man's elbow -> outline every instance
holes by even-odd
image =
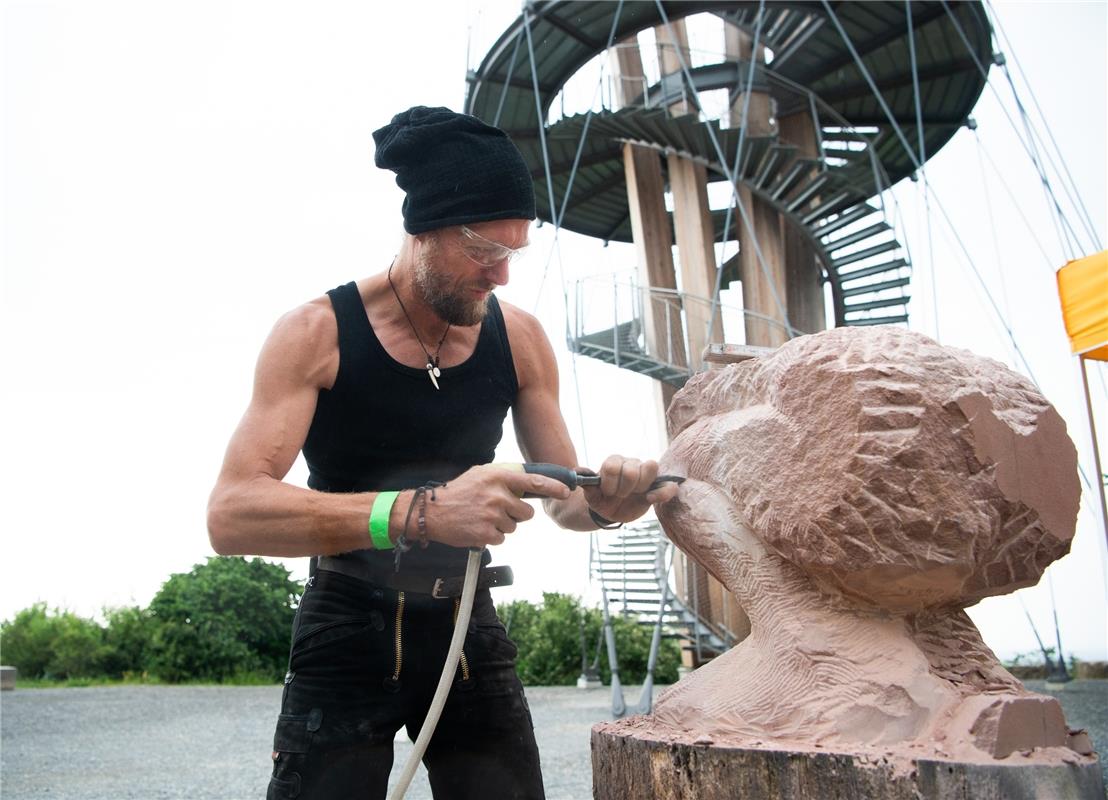
[[[209,499],[207,510],[207,525],[209,540],[214,551],[219,555],[239,555],[236,543],[234,515],[232,510],[233,504],[226,490],[217,487]]]

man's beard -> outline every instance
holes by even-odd
[[[452,325],[466,327],[476,325],[484,319],[487,309],[488,296],[478,300],[467,299],[459,295],[449,276],[436,270],[433,263],[437,254],[437,246],[422,250],[417,258],[414,279],[415,287],[440,318]]]

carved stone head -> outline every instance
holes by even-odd
[[[768,356],[695,376],[676,397],[668,413],[673,444],[662,467],[708,484],[729,497],[736,518],[768,548],[805,573],[819,588],[860,606],[909,613],[941,607],[961,607],[1035,583],[1047,565],[1067,552],[1074,533],[1080,493],[1076,470],[1076,452],[1059,415],[1030,381],[993,360],[938,344],[922,334],[891,328],[840,328],[791,340]],[[712,551],[680,525],[667,525],[667,534],[714,572]]]

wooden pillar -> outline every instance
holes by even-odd
[[[759,316],[746,315],[745,320],[746,344],[775,347],[784,343],[789,337],[784,326],[787,308],[787,287],[784,245],[781,220],[776,210],[744,187],[740,187],[738,193],[748,215],[750,230],[744,222],[738,223],[739,237],[739,271],[743,289],[744,307]]]
[[[714,229],[708,201],[706,168],[702,165],[670,153],[667,157],[671,190],[674,201],[674,219],[683,292],[693,298],[703,298],[709,302],[714,295],[717,269],[714,245]],[[709,343],[723,343],[722,315],[717,311],[713,319],[711,303],[688,298],[685,303],[686,324],[690,362],[694,371],[702,366],[702,354]]]
[[[767,136],[776,132],[772,97],[756,81],[750,93],[750,99],[748,104],[745,91],[739,91],[732,106],[730,123],[732,127],[747,126],[747,136]],[[726,59],[764,64],[765,60],[765,47],[759,45],[756,59],[753,53],[753,38],[740,28],[724,22],[724,41]],[[747,120],[743,119],[743,106],[747,106]]]
[[[745,317],[746,344],[777,347],[789,338],[785,329],[786,278],[785,259],[781,222],[775,208],[741,186],[737,193],[746,215],[746,222],[739,211],[736,225],[739,236],[739,272],[742,283],[745,308],[759,315]],[[733,127],[746,124],[748,136],[767,136],[777,131],[776,121],[772,117],[772,101],[766,91],[752,91],[745,119],[743,115],[745,93],[741,93],[731,107],[731,123]],[[745,61],[764,62],[764,48],[760,46],[755,54],[752,37],[734,26],[725,23],[725,46],[727,57]],[[778,323],[767,322],[761,317],[767,317]]]
[[[812,333],[826,329],[826,316],[821,276],[822,272],[813,247],[798,225],[787,219],[783,219],[783,232],[785,243],[786,282],[787,292],[786,305],[791,323],[797,329],[805,333]],[[812,116],[807,110],[779,118],[779,134],[781,139],[798,147],[798,157],[816,159],[820,156],[819,141]],[[817,168],[813,167],[811,174],[816,174]]]
[[[661,154],[653,149],[624,143],[623,154],[630,217],[640,286],[676,290],[676,282],[672,251],[673,244],[670,218],[665,206],[665,186],[661,165]],[[650,295],[645,293],[643,312],[647,340],[657,353],[671,355],[676,364],[685,364],[680,316],[674,303],[662,299],[646,302]],[[629,37],[612,50],[615,100],[621,106],[642,94],[643,65],[636,37]],[[676,391],[671,385],[656,380],[655,388],[664,440],[669,439],[665,432],[665,412]]]
[[[708,201],[706,167],[676,154],[667,154],[667,162],[670,189],[674,205],[674,223],[681,275],[681,287],[684,294],[711,300],[715,292],[716,262],[713,225]],[[717,313],[713,322],[710,303],[688,300],[685,304],[686,326],[690,364],[694,371],[701,369],[703,349],[711,342],[722,343],[723,331],[721,315]],[[690,55],[685,20],[673,21],[670,26],[656,26],[655,32],[662,75],[681,73],[681,59],[689,63]],[[695,113],[695,103],[683,100],[668,107],[673,116]]]
[[[682,290],[686,295],[711,300],[715,293],[717,265],[714,244],[714,229],[708,199],[706,166],[675,154],[669,154],[666,159],[674,207],[674,226],[676,234]],[[680,576],[685,602],[707,621],[730,630],[736,616],[734,602],[723,586],[698,565],[681,555],[675,565]],[[701,368],[703,352],[709,343],[723,343],[722,314],[711,314],[712,304],[687,299],[685,303],[686,325],[691,363],[695,371]],[[660,68],[663,75],[681,73],[680,53],[686,64],[691,63],[685,20],[677,20],[669,26],[657,26],[655,30]],[[671,105],[669,111],[674,115],[697,113],[691,98]],[[696,667],[695,654],[686,653],[685,665]],[[748,625],[745,615],[739,609],[740,627]]]

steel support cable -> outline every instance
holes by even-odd
[[[788,317],[786,309],[771,279],[769,269],[762,252],[753,226],[738,194],[737,177],[730,169],[719,141],[711,125],[705,124],[706,129],[722,169],[730,184],[732,198],[739,209],[745,228],[750,236],[760,266],[778,310],[781,315],[790,338],[800,333],[792,325]],[[684,57],[679,47],[676,52],[685,82],[693,89],[692,95],[700,112],[707,114]],[[675,35],[661,0],[655,0],[656,6],[671,38],[676,41]]]
[[[1046,195],[1048,206],[1053,205],[1054,211],[1052,218],[1059,233],[1059,237],[1063,244],[1063,252],[1069,252],[1063,229],[1068,227],[1072,235],[1072,227],[1061,208],[1044,168],[1037,154],[1026,113],[1009,76],[1009,82],[1027,134],[1028,142],[1019,134],[1015,122],[1000,97],[999,93],[988,79],[988,72],[979,59],[962,27],[950,8],[946,0],[940,0],[958,35],[978,70],[996,97],[1001,108],[1035,167],[1038,173]]]
[[[742,122],[734,160],[736,178],[742,162],[742,152],[749,120],[749,111],[754,75],[754,62],[756,61],[764,16],[765,0],[760,0],[757,19],[751,53],[751,63],[748,71],[747,82],[742,111]],[[707,329],[709,336],[714,326],[720,303],[723,270],[732,217],[732,203],[728,203],[723,230],[721,253],[717,269],[710,316]]]
[[[1006,282],[1004,275],[1004,269],[990,194],[988,188],[983,157],[981,153],[983,148],[976,127],[973,131],[976,144],[976,149],[981,177],[981,183],[985,196],[985,205],[988,213],[989,227],[995,254],[998,279],[1000,283],[1006,313],[1011,318],[1011,310]]]
[[[986,148],[982,148],[979,152],[986,159],[1004,188],[1021,218],[1027,231],[1031,235],[1046,263],[1046,267],[1052,275],[1055,271],[1055,261],[1047,252],[1044,246],[1035,233],[1034,227],[1020,205],[1018,199]]]
[[[575,177],[586,140],[588,128],[593,115],[593,106],[603,81],[603,68],[601,72],[593,98],[586,116],[582,132],[571,169],[561,208],[554,220],[556,231],[560,229],[567,208]],[[605,50],[609,50],[612,46],[623,6],[624,0],[618,0]],[[550,213],[554,214],[553,207]]]
[[[919,153],[921,165],[926,163],[926,154],[919,82],[918,67],[914,37],[911,7],[911,0],[905,0],[905,9],[907,24],[910,61],[917,126]]]
[[[1087,211],[1076,186],[1070,177],[1068,182],[1062,178],[1062,172],[1055,163],[1052,155],[1035,127],[1032,119],[1030,131],[1032,138],[1037,142],[1041,152],[1045,154],[1047,166],[1051,168],[1059,178],[1066,199],[1077,212],[1084,231],[1090,236],[1096,250],[1102,249],[1101,240],[1095,231],[1095,227],[1087,216]],[[1014,81],[1006,65],[1001,65],[1014,95],[1018,97]],[[1044,125],[1050,134],[1049,128],[1044,121]],[[1068,170],[1063,160],[1063,168]],[[1029,120],[1031,115],[1026,115]]]
[[[932,281],[933,319],[935,326],[936,339],[941,341],[938,307],[938,281],[933,248],[933,238],[930,208],[930,187],[926,172],[926,163],[927,159],[924,132],[920,87],[911,8],[911,0],[905,0],[905,8],[907,21],[910,62],[916,118],[920,165],[919,172],[922,183],[927,231],[929,267]]]
[[[931,288],[935,337],[937,341],[941,341],[941,328],[939,320],[938,287],[938,279],[934,255],[932,222],[930,210],[930,187],[926,172],[926,153],[921,100],[918,75],[918,65],[915,46],[910,0],[905,0],[909,48],[918,139],[920,167],[918,171],[921,181],[921,187],[924,199],[925,216],[927,231],[928,259],[931,278]]]
[[[550,213],[553,218],[555,206],[548,148],[546,143],[545,124],[542,111],[541,98],[537,76],[537,67],[531,30],[531,16],[525,9],[524,14],[524,27],[528,48],[539,135],[546,179]],[[576,354],[571,354],[572,372],[581,431],[583,452],[587,464],[588,458],[583,409],[579,381],[576,368]],[[569,332],[569,303],[558,239],[558,229],[556,225],[553,248],[558,254],[559,269],[561,278],[566,332]]]
[[[1028,117],[1016,93],[1009,76],[1005,73],[1008,79],[1027,138],[1028,142],[1027,148],[1032,155],[1032,159],[1038,171],[1048,209],[1052,209],[1052,217],[1064,256],[1067,260],[1071,260],[1080,248],[1080,244],[1075,245],[1070,239],[1071,235],[1076,242],[1076,235],[1063,212],[1046,175],[1045,168],[1039,155]]]
[[[1048,206],[1053,205],[1056,226],[1060,231],[1063,244],[1063,250],[1068,260],[1072,259],[1082,252],[1081,244],[1076,232],[1062,209],[1046,175],[1045,167],[1041,166],[1041,159],[1030,119],[1022,102],[1019,97],[1009,72],[1006,68],[1002,67],[1017,106],[1021,121],[1027,134],[1029,147],[1039,159],[1040,178],[1042,183]],[[1073,240],[1071,246],[1070,236]]]
[[[524,11],[524,28],[528,49],[532,81],[541,151],[547,187],[549,209],[553,219],[556,207],[553,191],[553,186],[548,149],[546,140],[545,125],[542,106],[542,97],[537,76],[537,68],[531,30],[531,17],[528,11]]]
[[[522,31],[516,34],[516,39],[512,54],[506,74],[505,79],[492,125],[499,128],[499,122],[505,102],[507,91],[510,85],[511,77],[519,50],[523,38]]]
[[[603,81],[603,66],[600,73],[589,108],[578,144],[565,191],[560,211],[555,211],[552,205],[550,210],[552,221],[555,227],[555,240],[543,271],[535,301],[534,312],[537,310],[545,284],[550,262],[556,251],[560,260],[560,248],[556,247],[560,242],[560,229],[568,206],[568,202],[579,166],[580,158],[582,154],[597,97],[601,92]],[[623,5],[623,0],[619,0],[605,50],[611,48]],[[551,174],[548,160],[544,150],[544,166],[548,179],[548,188]],[[568,328],[568,302],[566,306]],[[551,198],[553,193],[551,187]]]
[[[926,176],[922,174],[922,188],[924,199],[924,213],[926,221],[928,256],[931,279],[933,314],[933,320],[935,328],[935,339],[941,342],[941,330],[939,321],[938,282],[934,256],[933,235],[930,202],[930,191]]]
[[[1090,217],[1087,208],[1082,200],[1061,149],[1055,139],[1051,128],[1038,102],[1037,97],[1016,55],[1013,45],[989,0],[985,0],[985,5],[996,28],[1005,39],[1007,49],[1015,63],[1031,97],[1032,102],[1042,121],[1048,136],[1062,166],[1062,170],[1051,164],[1061,176],[1062,172],[1073,188],[1073,197],[1067,192],[1067,197],[1083,215],[1083,221],[1092,237],[1097,250],[1104,249]],[[1049,151],[1044,147],[1048,157],[1050,157]],[[1064,180],[1062,188],[1067,188]]]

